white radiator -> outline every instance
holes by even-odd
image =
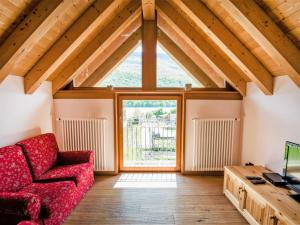
[[[223,171],[224,167],[233,164],[234,141],[235,123],[236,119],[193,119],[193,127],[194,131],[193,142],[193,164],[192,171]]]
[[[61,143],[63,151],[90,150],[94,150],[94,171],[102,171],[106,169],[105,156],[105,123],[106,119],[101,118],[99,119],[59,119],[60,123],[61,135]]]

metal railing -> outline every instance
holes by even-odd
[[[123,129],[124,131],[123,137],[124,141],[124,165],[132,167],[137,166],[145,167],[149,166],[170,167],[176,166],[176,120],[154,119],[156,120],[149,120],[137,121],[131,120],[125,121]]]

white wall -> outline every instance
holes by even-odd
[[[283,158],[285,141],[290,141],[300,143],[300,89],[286,76],[275,78],[274,94],[271,96],[264,95],[253,83],[249,83],[247,89],[247,96],[243,102],[244,119],[243,140],[243,145],[242,162],[253,162],[253,163],[266,166],[272,170],[282,174],[283,166]]]
[[[237,118],[241,119],[241,110],[242,100],[187,100],[186,105],[186,129],[185,134],[186,132],[185,143],[185,171],[192,171],[193,140],[193,124],[192,119],[197,118]],[[240,133],[239,129],[240,125],[240,122],[236,122],[237,124],[237,134],[238,134],[235,138],[235,144],[236,150],[237,152],[240,148],[239,142],[240,138]],[[238,153],[237,157],[237,161],[239,161],[240,156]]]
[[[24,95],[24,83],[22,77],[12,76],[8,76],[0,85],[0,147],[16,143],[17,141],[46,132],[52,132],[52,119],[51,115],[52,103],[52,94],[51,85],[48,81],[43,83],[33,95]]]
[[[106,149],[105,149],[107,157],[106,160],[107,166],[106,171],[114,171],[114,104],[112,99],[54,99],[54,114],[55,120],[59,118],[107,118],[106,127]],[[59,121],[56,121],[55,125],[57,133],[57,137],[60,144],[59,131]]]

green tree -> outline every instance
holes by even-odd
[[[175,108],[171,110],[170,113],[172,114],[176,114],[176,108]]]
[[[158,109],[154,111],[153,110],[153,114],[154,114],[156,118],[161,118],[164,114],[164,112],[162,108],[160,108]]]

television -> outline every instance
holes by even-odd
[[[300,193],[300,144],[293,143],[287,141],[285,145],[285,156],[284,154],[285,163],[283,173],[283,178],[291,185],[289,185],[292,189],[298,193]]]

